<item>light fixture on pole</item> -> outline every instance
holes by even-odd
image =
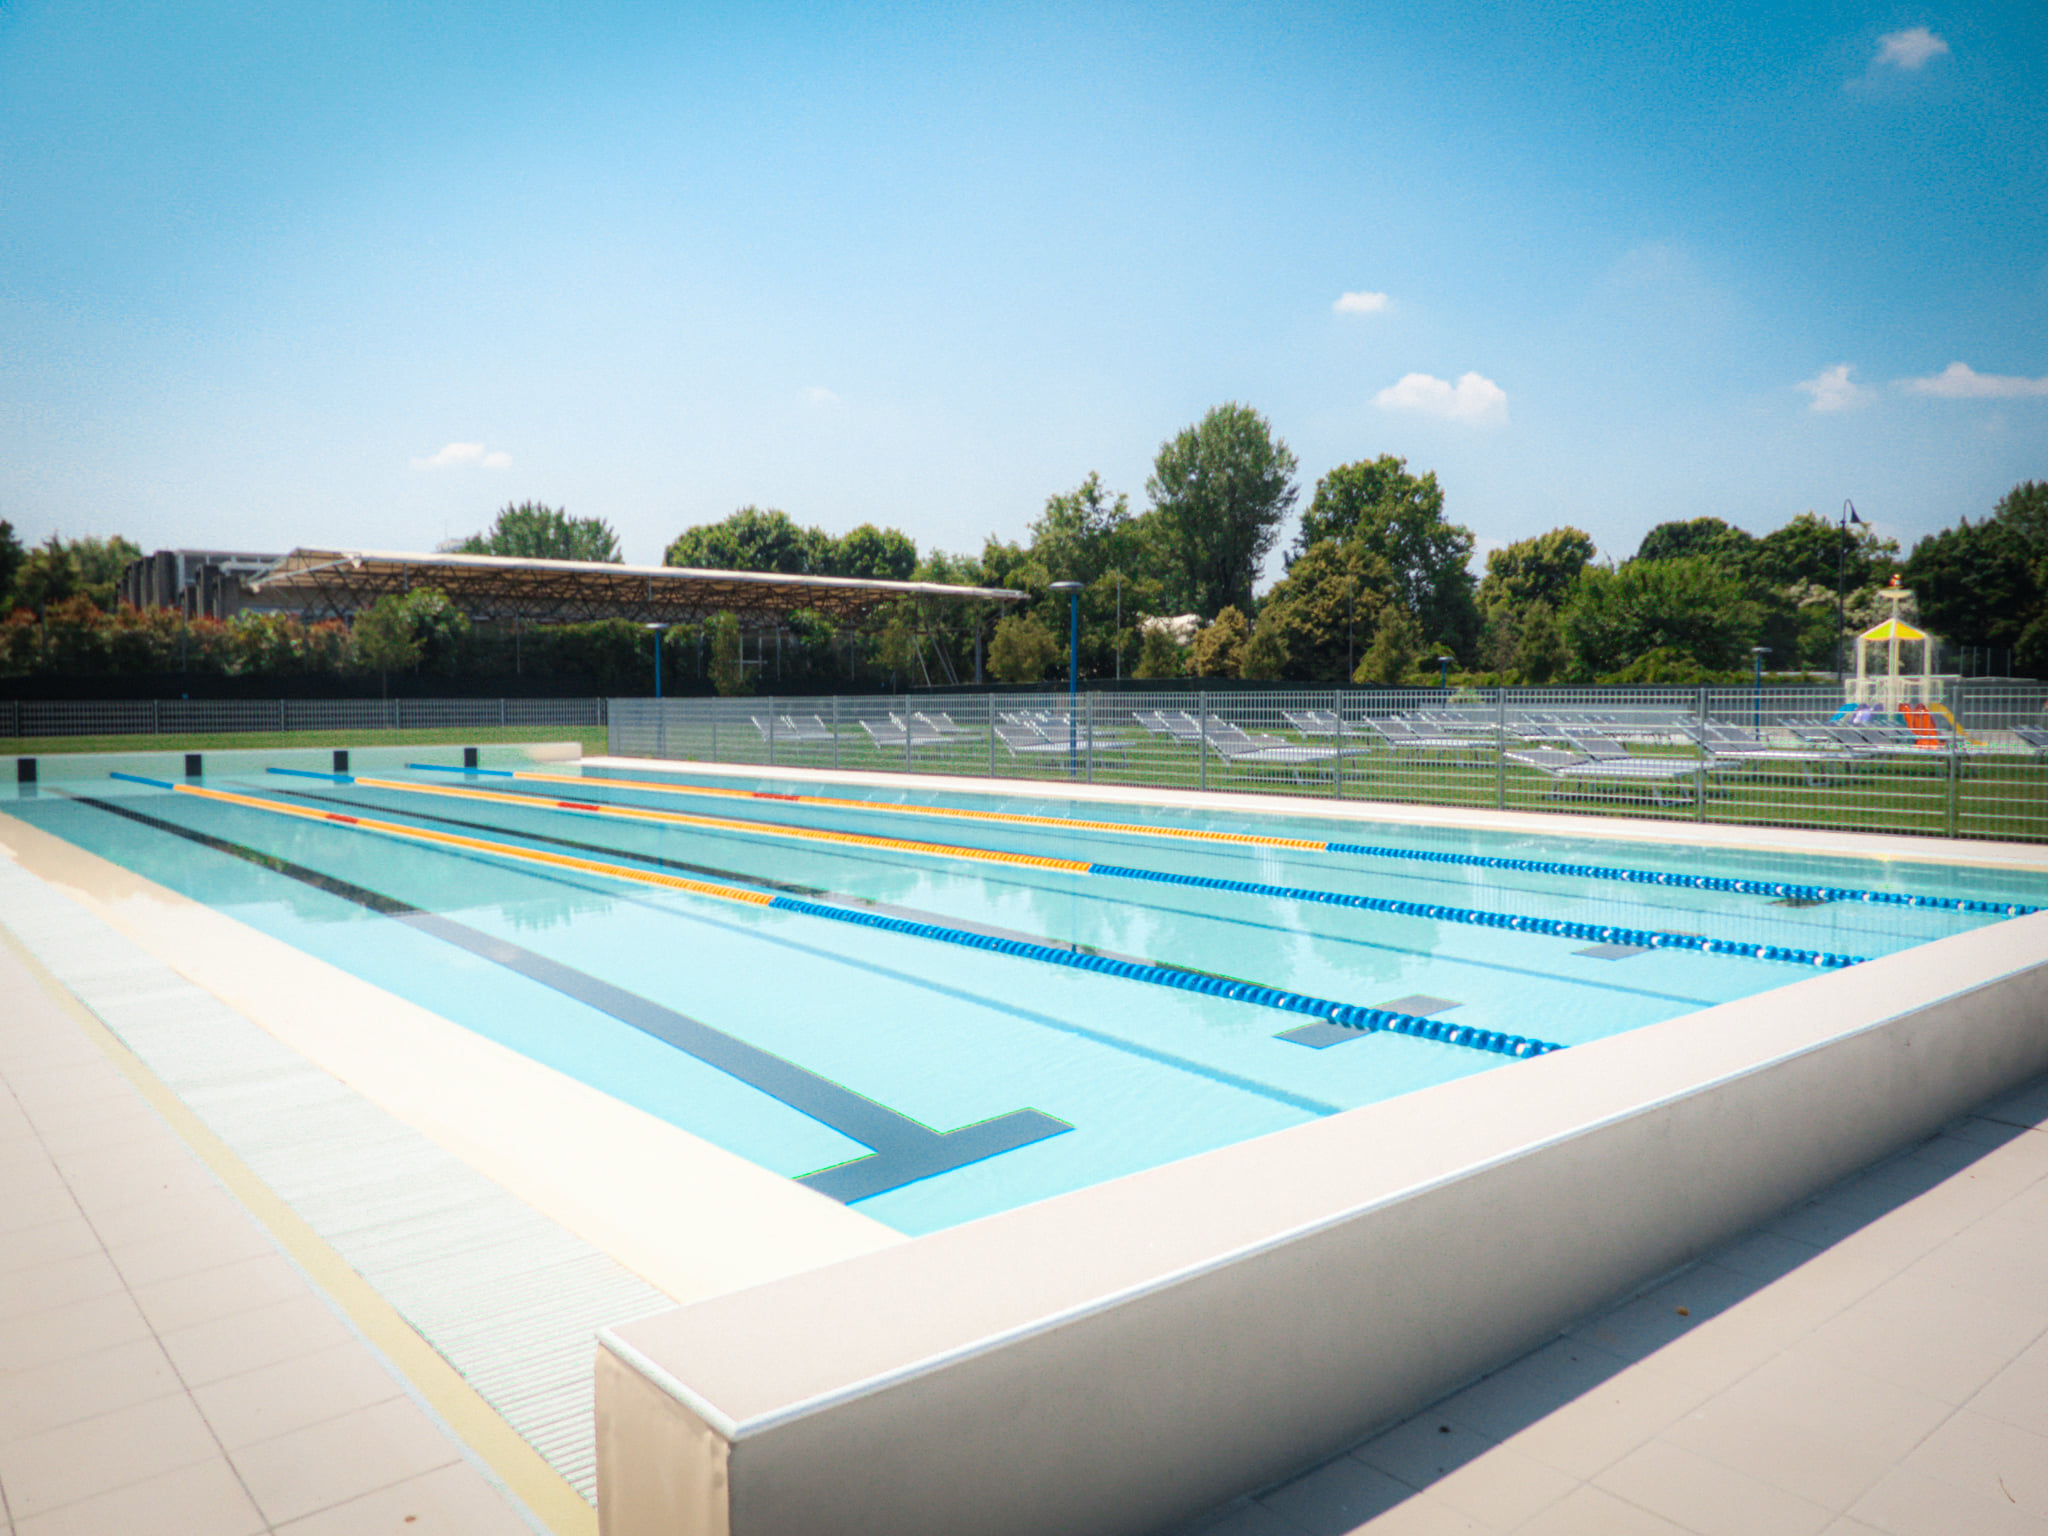
[[[664,631],[672,626],[668,621],[646,623],[644,627],[654,634],[654,696],[656,703],[656,757],[665,757],[665,713],[662,708],[662,672],[661,663]]]
[[[1051,591],[1068,593],[1070,604],[1069,696],[1070,777],[1076,773],[1078,764],[1077,720],[1078,666],[1078,597],[1084,586],[1078,580],[1051,583]]]
[[[1434,658],[1440,668],[1440,687],[1447,695],[1448,691],[1448,667],[1456,658],[1446,655],[1440,655]]]
[[[1844,579],[1847,549],[1850,542],[1849,527],[1852,523],[1858,526],[1868,526],[1857,514],[1850,500],[1845,499],[1839,521],[1837,585],[1837,629],[1836,672],[1838,680],[1846,676],[1845,640],[1846,636]]]

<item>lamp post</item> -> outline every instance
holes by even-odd
[[[1078,597],[1084,584],[1075,580],[1051,583],[1051,591],[1068,593],[1070,604],[1069,696],[1070,778],[1076,774],[1078,762],[1077,724],[1076,717],[1078,682]]]
[[[1434,658],[1440,668],[1440,687],[1444,693],[1448,695],[1448,682],[1447,677],[1448,667],[1456,658],[1446,655],[1440,655]]]
[[[672,624],[665,622],[649,622],[644,626],[654,634],[654,696],[656,703],[657,745],[657,757],[665,757],[665,713],[662,707],[662,676],[661,663],[663,640],[663,632]]]
[[[1762,665],[1764,656],[1768,654],[1771,648],[1759,645],[1752,648],[1754,672],[1753,691],[1753,732],[1760,737],[1761,729],[1761,697]]]
[[[1845,638],[1845,596],[1844,579],[1847,548],[1850,540],[1849,525],[1867,526],[1857,514],[1850,500],[1845,499],[1839,521],[1837,588],[1837,605],[1838,609],[1836,667],[1838,681],[1846,675]]]

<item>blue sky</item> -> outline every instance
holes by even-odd
[[[2048,472],[2048,5],[1857,3],[1678,8],[1598,1],[1147,7],[235,4],[0,3],[0,512],[24,539],[119,531],[147,547],[425,546],[482,528],[507,501],[536,499],[612,522],[631,561],[654,561],[676,531],[756,502],[837,531],[872,519],[954,552],[1023,533],[1046,499],[1094,470],[1138,504],[1158,444],[1224,400],[1258,408],[1300,457],[1303,503],[1328,468],[1390,452],[1440,474],[1449,512],[1491,546],[1570,521],[1621,557],[1659,520],[1714,514],[1761,533],[1809,506],[1832,516],[1844,501],[1906,545]]]

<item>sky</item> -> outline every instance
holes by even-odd
[[[1330,468],[1391,453],[1439,476],[1450,515],[1489,548],[1569,522],[1624,559],[1656,522],[1711,514],[1762,535],[1803,510],[1857,513],[1906,548],[2048,468],[2048,4],[1813,0],[1786,6],[1658,6],[1605,0],[1148,6],[519,3],[0,0],[0,513],[24,541],[116,532],[153,547],[421,549],[483,529],[503,505],[532,499],[611,523],[629,561],[654,563],[677,532],[754,503],[837,533],[870,520],[958,554],[1025,533],[1047,500],[1095,472],[1138,507],[1159,445],[1225,401],[1257,409],[1298,456],[1302,506]]]

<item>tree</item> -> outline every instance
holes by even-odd
[[[915,542],[900,530],[880,528],[871,523],[863,523],[836,540],[825,539],[820,573],[861,579],[908,581],[919,566]]]
[[[1386,562],[1401,600],[1427,633],[1458,648],[1468,648],[1478,628],[1469,563],[1475,540],[1470,529],[1444,520],[1444,496],[1433,472],[1419,478],[1406,473],[1404,459],[1384,454],[1376,460],[1342,465],[1320,479],[1296,545],[1302,553],[1324,539],[1355,540]]]
[[[1278,627],[1263,612],[1243,652],[1239,676],[1249,680],[1278,680],[1286,673],[1290,658],[1287,644]]]
[[[1155,624],[1143,627],[1140,654],[1132,675],[1139,679],[1172,678],[1185,675],[1187,654],[1164,625]]]
[[[1343,682],[1376,632],[1382,607],[1395,598],[1395,583],[1386,562],[1358,540],[1342,543],[1332,539],[1314,544],[1290,563],[1286,576],[1268,592],[1261,605],[1257,632],[1270,632],[1281,645],[1287,658],[1281,675],[1292,681]]]
[[[13,607],[12,594],[16,575],[27,553],[20,543],[10,522],[0,519],[0,619],[4,619]]]
[[[570,518],[565,511],[534,502],[524,502],[501,509],[490,529],[462,541],[455,552],[529,559],[556,559],[618,564],[622,560],[616,531],[601,518]]]
[[[744,665],[741,630],[737,616],[728,611],[714,616],[708,623],[709,645],[708,674],[718,694],[722,696],[738,696],[751,692]]]
[[[1250,608],[1254,580],[1295,500],[1295,456],[1253,409],[1231,402],[1210,410],[1199,423],[1161,445],[1146,489],[1152,505],[1147,520],[1173,606],[1215,615],[1226,605]]]
[[[53,533],[45,543],[21,555],[13,575],[14,603],[32,609],[44,609],[81,594],[105,611],[112,611],[119,581],[128,564],[142,555],[139,547],[118,534],[104,539],[88,536],[68,541]]]
[[[1525,608],[1515,658],[1515,668],[1524,684],[1545,685],[1564,672],[1569,663],[1570,655],[1552,608],[1547,603],[1537,602]]]
[[[1839,575],[1844,591],[1857,591],[1888,575],[1899,552],[1896,540],[1881,539],[1867,526],[1859,523],[1846,529],[1807,510],[1756,542],[1751,559],[1757,579],[1778,590],[1807,584],[1834,592]]]
[[[1746,532],[1714,517],[1705,516],[1688,520],[1660,523],[1647,533],[1634,557],[1635,561],[1655,561],[1700,556],[1724,560],[1746,569],[1757,541]]]
[[[1224,607],[1210,624],[1198,634],[1192,645],[1189,658],[1189,669],[1197,677],[1233,677],[1242,675],[1245,649],[1250,639],[1250,626],[1243,612],[1233,605]]]
[[[1730,671],[1746,660],[1762,624],[1761,610],[1750,596],[1745,581],[1722,560],[1705,554],[1670,559],[1629,561],[1617,569],[1589,566],[1576,582],[1560,622],[1576,662],[1576,680],[1587,681],[1618,672],[1650,651],[1664,649],[1691,658],[1708,671]]]
[[[1352,680],[1356,684],[1395,687],[1408,683],[1426,643],[1420,624],[1400,604],[1391,602],[1383,608],[1370,648],[1354,672]]]
[[[1060,660],[1061,647],[1054,634],[1034,617],[1022,614],[1009,614],[997,623],[988,654],[988,671],[998,682],[1019,684],[1041,681]]]
[[[2028,481],[2016,487],[1997,503],[1990,518],[1973,525],[1966,516],[1955,527],[1921,539],[1915,546],[1905,568],[1905,582],[1915,592],[1926,626],[1946,639],[1965,645],[2018,646],[2021,638],[2037,620],[2048,615],[2048,483]]]
[[[1030,526],[1032,552],[1057,579],[1092,583],[1111,570],[1136,566],[1142,556],[1132,547],[1135,522],[1125,495],[1108,496],[1097,473],[1091,472],[1072,493],[1050,495],[1040,516]]]
[[[823,571],[831,540],[818,529],[799,527],[784,511],[748,506],[739,509],[719,523],[695,526],[679,534],[664,552],[664,564],[672,567],[807,574]]]
[[[1486,574],[1479,585],[1477,598],[1480,609],[1488,615],[1505,605],[1519,609],[1538,602],[1554,610],[1563,603],[1574,581],[1592,560],[1596,549],[1591,535],[1570,525],[1490,551],[1486,558]]]
[[[407,670],[418,663],[424,648],[422,640],[415,635],[411,617],[406,607],[407,595],[387,593],[355,616],[351,629],[351,648],[359,665],[378,672],[380,676],[380,692],[388,693],[388,674],[394,670]]]

